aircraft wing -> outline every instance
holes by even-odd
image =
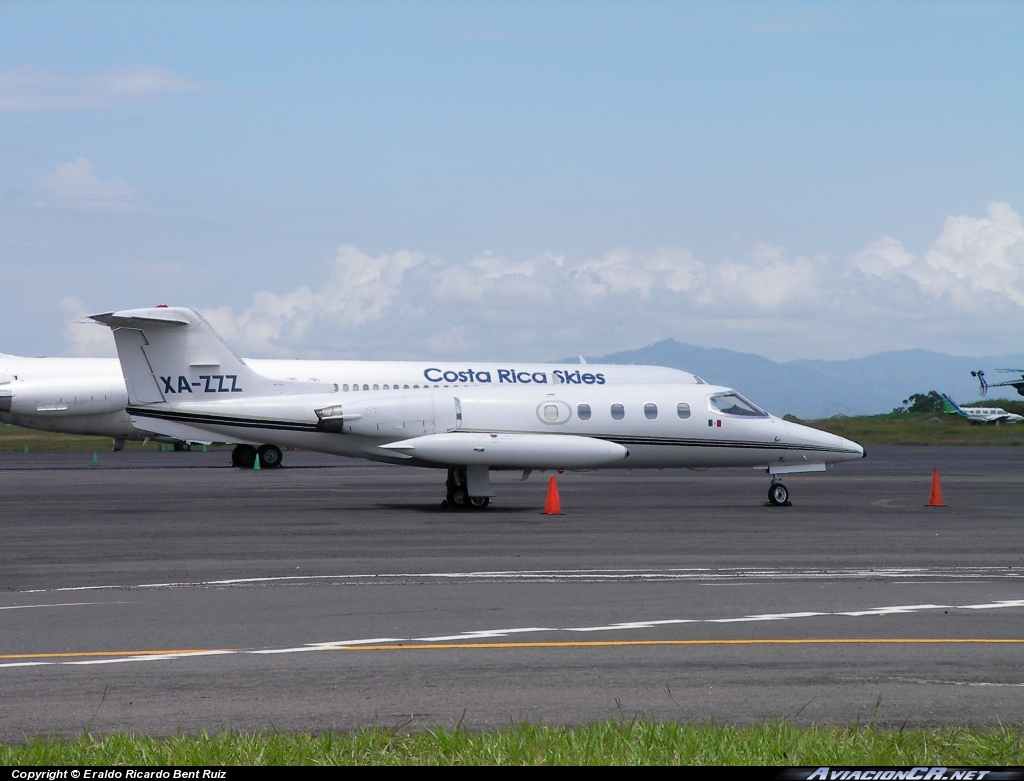
[[[153,418],[131,416],[132,423],[139,429],[162,436],[181,440],[188,443],[210,445],[221,441],[211,437],[211,432],[185,424]]]

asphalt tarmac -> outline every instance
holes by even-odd
[[[488,729],[519,721],[565,724],[634,717],[747,724],[775,718],[807,723],[907,725],[1024,724],[1024,448],[873,447],[867,459],[821,474],[788,477],[793,507],[765,507],[768,477],[753,470],[566,473],[558,476],[563,516],[542,516],[549,475],[497,474],[495,503],[487,511],[452,513],[441,508],[444,472],[385,466],[289,451],[280,470],[230,469],[226,452],[137,452],[93,453],[0,454],[0,741],[19,741],[31,736],[132,731],[159,736],[204,730],[330,730],[372,725],[411,729],[457,724]],[[947,507],[926,507],[936,466]]]

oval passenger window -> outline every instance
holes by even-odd
[[[681,402],[677,404],[677,414],[680,419],[688,419],[690,416],[690,408],[689,404]]]
[[[622,420],[624,417],[624,409],[623,405],[619,403],[611,404],[611,415],[614,420]]]
[[[652,420],[656,419],[658,415],[657,405],[653,403],[646,403],[644,406],[644,414],[647,419]]]

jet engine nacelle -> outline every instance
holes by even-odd
[[[128,401],[123,380],[117,376],[96,375],[98,376],[44,378],[26,382],[18,381],[0,384],[0,413],[37,416],[41,414],[53,414],[96,415],[117,412],[124,409]]]
[[[426,435],[455,428],[461,416],[457,412],[458,400],[450,396],[431,395],[405,396],[348,401],[316,410],[318,431],[343,434],[353,434],[372,437],[402,438]]]

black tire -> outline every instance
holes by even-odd
[[[254,466],[257,451],[254,447],[247,445],[237,445],[232,452],[232,465],[239,468],[250,469]]]
[[[476,510],[483,510],[487,508],[490,503],[490,497],[484,496],[468,496],[468,503],[469,509]]]
[[[458,486],[450,493],[451,499],[449,503],[453,508],[460,510],[464,510],[468,508],[469,504],[469,497],[464,487]]]
[[[260,464],[262,468],[277,468],[281,463],[283,459],[283,453],[277,446],[271,445],[263,445],[257,450],[260,460]]]
[[[787,488],[781,483],[775,483],[770,486],[768,494],[769,502],[774,506],[783,506],[789,504],[789,493]]]
[[[188,443],[183,443],[179,442],[174,444],[173,447],[175,452],[186,452],[190,451],[191,447]]]

